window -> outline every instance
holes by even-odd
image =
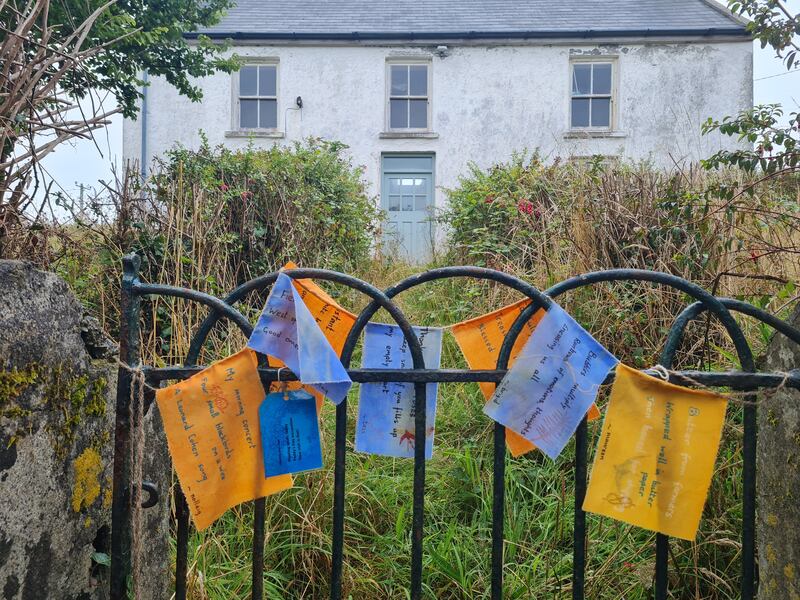
[[[278,116],[277,105],[277,65],[260,65],[244,65],[239,72],[238,100],[239,106],[239,129],[277,129]]]
[[[429,65],[417,63],[413,64],[389,64],[388,107],[389,130],[429,130]]]
[[[613,120],[613,62],[574,62],[572,66],[570,126],[574,129],[586,128],[611,129]]]

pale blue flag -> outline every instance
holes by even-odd
[[[414,383],[383,382],[361,384],[360,389],[359,410],[355,436],[355,447],[356,451],[388,456],[413,458],[415,442]],[[362,367],[366,368],[383,369],[412,369],[413,365],[410,349],[400,328],[395,325],[368,323],[365,329]],[[442,328],[412,327],[422,348],[424,362],[427,369],[437,369],[440,365],[442,338]],[[425,456],[429,459],[432,455],[438,385],[430,382],[426,387],[426,425]]]
[[[497,387],[493,396],[485,406],[484,412],[493,419],[526,438],[552,459],[559,455],[595,400],[599,387],[618,360],[611,354],[560,307],[554,301],[522,349],[514,364]]]
[[[299,378],[303,384],[312,387],[337,404],[345,398],[352,383],[338,356],[328,341],[288,276],[281,272],[272,288],[262,313],[248,342],[248,347],[256,351],[282,360]]]

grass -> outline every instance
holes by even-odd
[[[435,457],[428,462],[425,504],[424,596],[441,599],[488,598],[490,593],[492,497],[492,422],[482,414],[483,399],[476,384],[441,384],[439,388]],[[409,598],[411,501],[413,476],[413,461],[354,453],[352,442],[358,395],[357,386],[351,394],[348,407],[344,598]],[[506,482],[504,591],[507,598],[571,598],[574,497],[574,450],[571,444],[555,463],[536,451],[518,459],[507,458]],[[297,476],[294,488],[267,499],[265,558],[265,596],[278,599],[323,598],[329,594],[332,512],[334,408],[327,402],[322,414],[325,469]],[[703,522],[696,543],[671,542],[670,585],[674,598],[738,598],[741,509],[741,409],[732,405]],[[598,516],[587,515],[586,598],[651,598],[654,569],[654,534]],[[189,596],[192,600],[250,598],[252,511],[247,504],[229,512],[206,531],[191,534]],[[463,280],[448,280],[406,292],[398,300],[413,322],[444,326],[474,316],[515,298],[491,285],[465,285]],[[396,282],[409,273],[408,269],[381,265],[370,269],[370,282]],[[466,367],[451,336],[445,335],[442,366],[453,368]],[[335,289],[345,307],[360,308],[364,301]],[[651,360],[658,348],[639,356],[620,356],[629,363]],[[600,428],[600,422],[590,424],[590,451],[592,455]],[[609,332],[599,331],[601,342]]]

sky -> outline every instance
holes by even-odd
[[[47,174],[56,181],[50,192],[61,190],[65,195],[77,199],[82,185],[99,189],[98,180],[112,182],[114,165],[119,173],[122,157],[122,118],[117,114],[109,126],[96,132],[93,140],[81,140],[68,144],[63,144],[44,160],[43,166]],[[800,109],[800,69],[788,72],[771,48],[762,49],[758,43],[754,42],[754,104],[780,103],[786,114]],[[795,14],[800,12],[800,0],[788,0],[787,7]]]

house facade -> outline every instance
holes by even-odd
[[[175,144],[198,147],[201,129],[213,146],[221,142],[231,147],[288,145],[312,136],[345,142],[355,164],[364,165],[368,186],[388,215],[387,232],[409,258],[425,259],[437,234],[429,217],[472,162],[484,167],[525,149],[539,151],[545,158],[584,159],[594,156],[649,162],[664,168],[687,164],[740,142],[717,134],[702,136],[700,125],[710,117],[721,118],[752,106],[752,43],[745,24],[712,0],[528,0],[433,0],[429,2],[345,0],[241,1],[216,27],[202,33],[214,39],[229,39],[244,65],[236,75],[220,73],[198,81],[204,95],[201,104],[182,98],[162,79],[150,80],[142,116],[124,125],[124,156],[147,164]]]

